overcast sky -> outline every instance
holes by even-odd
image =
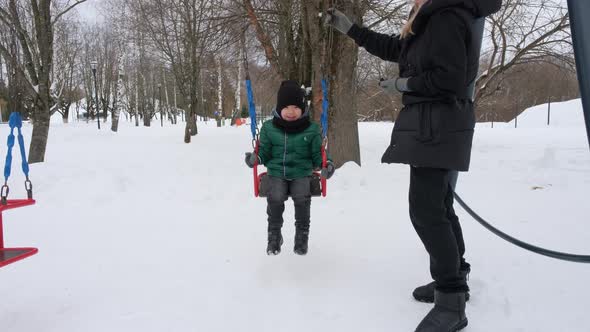
[[[99,11],[98,6],[102,0],[89,0],[77,6],[77,10],[80,14],[83,22],[84,21],[94,22],[93,23],[102,21],[104,18],[99,14],[100,10]]]

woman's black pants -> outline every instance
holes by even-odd
[[[413,225],[425,247],[430,257],[430,269],[432,277],[437,282],[437,290],[447,293],[469,291],[465,280],[460,273],[461,266],[466,264],[464,259],[465,247],[461,226],[453,208],[454,198],[451,182],[452,176],[452,171],[443,169],[412,167],[411,174],[409,195],[410,217]]]

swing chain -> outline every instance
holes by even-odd
[[[254,150],[255,148],[256,150],[257,144],[259,141],[260,134],[260,130],[257,126],[256,129],[255,139],[254,137],[252,140],[252,146]]]
[[[0,193],[1,197],[1,201],[0,203],[3,205],[7,205],[7,199],[10,189],[9,191],[9,187],[6,182],[5,183],[1,188]]]
[[[28,199],[33,199],[33,187],[32,183],[29,179],[28,176],[25,182],[25,188],[27,192],[27,195]]]
[[[324,13],[320,17],[322,26],[324,26],[322,40],[323,38],[323,51],[321,64],[320,69],[322,73],[322,76],[326,77],[327,71],[331,68],[332,62],[333,53],[334,35],[334,28],[329,26],[325,25],[323,21],[324,19]],[[328,7],[334,8],[338,8],[338,0],[328,3]]]
[[[8,184],[8,180],[10,176],[13,156],[12,155],[12,151],[15,145],[15,140],[14,129],[17,129],[17,139],[22,160],[22,170],[26,177],[25,186],[28,195],[28,199],[32,199],[33,193],[32,194],[33,186],[29,178],[29,165],[26,158],[25,147],[24,141],[21,129],[22,127],[22,119],[19,112],[11,112],[9,121],[10,133],[8,140],[8,148],[4,172],[5,182],[0,191],[1,204],[6,205],[8,200],[9,189]]]

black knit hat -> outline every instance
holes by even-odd
[[[288,80],[282,82],[278,92],[277,97],[276,111],[280,115],[282,110],[288,106],[293,105],[299,107],[305,113],[306,105],[304,89],[303,91],[296,81]]]

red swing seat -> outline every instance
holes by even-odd
[[[258,159],[257,157],[253,168],[255,197],[267,197],[269,189],[268,178],[267,172],[264,172],[258,175]],[[310,182],[310,189],[312,197],[327,197],[327,179],[321,176],[320,172],[314,172],[311,177]],[[321,149],[322,157],[322,167],[324,170],[327,166],[327,154],[323,145]],[[259,146],[259,141],[256,141],[255,152],[256,156],[258,156]]]
[[[26,258],[31,256],[37,253],[39,249],[30,247],[24,248],[4,248],[3,229],[3,223],[2,212],[6,210],[18,208],[36,204],[34,199],[18,199],[16,200],[7,200],[5,204],[0,204],[0,268],[10,264]]]

